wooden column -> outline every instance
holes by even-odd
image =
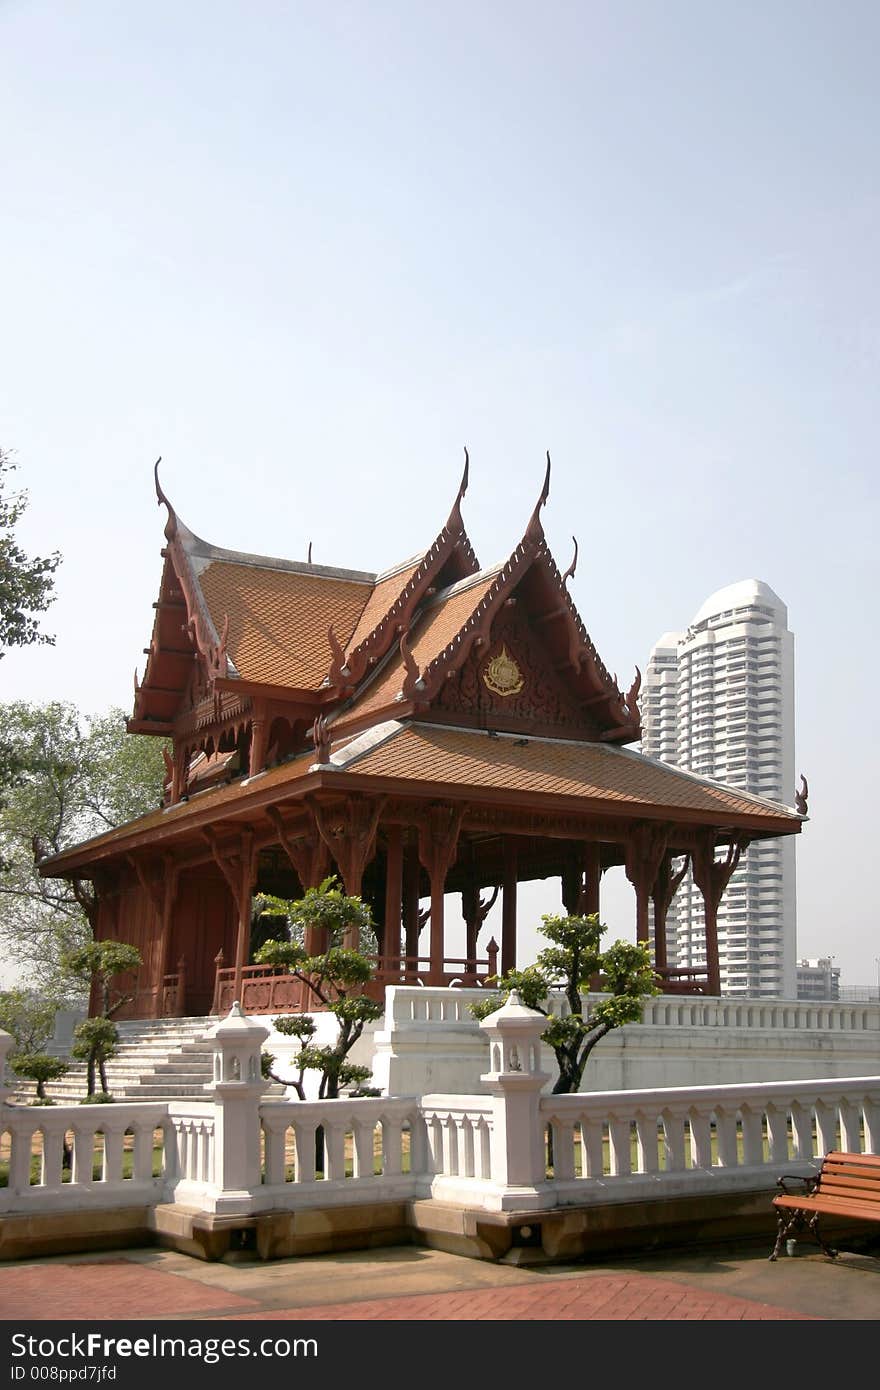
[[[257,700],[254,704],[251,726],[251,735],[248,776],[253,777],[265,767],[268,734],[268,721],[265,701]]]
[[[594,914],[599,915],[600,909],[600,886],[601,874],[600,847],[599,842],[586,842],[584,849],[584,878],[582,890],[582,895],[578,908],[578,913],[583,916]]]
[[[715,861],[715,837],[711,832],[702,838],[692,855],[693,877],[701,891],[704,901],[705,932],[707,964],[707,987],[710,994],[720,995],[720,969],[718,953],[717,922],[717,910],[726,887],[739,862],[742,852],[750,842],[747,836],[740,836],[730,842],[725,859]]]
[[[649,925],[648,902],[667,846],[668,826],[658,822],[643,822],[635,825],[625,846],[625,871],[636,892],[637,911],[636,916],[636,938],[638,943],[647,944],[649,939]]]
[[[243,831],[234,850],[231,845],[221,845],[212,828],[204,828],[201,833],[210,846],[214,858],[229,886],[237,909],[237,927],[233,992],[233,1001],[242,1003],[243,971],[248,962],[251,922],[251,897],[256,868],[256,854],[253,841],[253,833],[250,829]]]
[[[517,849],[516,840],[511,837],[505,837],[503,851],[502,941],[501,946],[501,974],[505,975],[516,967],[517,890]]]
[[[171,804],[177,804],[180,800],[186,784],[185,750],[182,744],[175,741],[173,747],[172,782],[170,794]]]
[[[354,795],[347,797],[343,807],[330,807],[314,801],[312,808],[319,832],[340,870],[346,895],[360,896],[364,869],[374,855],[379,816],[385,801],[384,797],[372,799]],[[347,949],[358,950],[360,946],[359,928],[346,929],[343,944]]]
[[[388,956],[396,959],[400,955],[403,896],[403,827],[397,823],[389,826],[387,832],[384,928],[380,966],[385,969]]]
[[[171,914],[178,881],[179,872],[171,856],[167,854],[163,855],[159,876],[151,877],[144,862],[130,853],[126,858],[128,865],[135,873],[142,891],[149,899],[157,918],[157,931],[152,966],[150,1015],[155,1018],[161,1017],[163,1013],[163,995],[164,977],[168,972],[171,938]]]
[[[417,848],[406,849],[404,856],[403,910],[405,966],[403,971],[407,979],[416,977],[418,969],[419,939],[421,927],[419,910],[420,894],[420,864]]]
[[[462,911],[466,932],[466,944],[465,949],[466,961],[465,972],[467,976],[476,976],[476,964],[479,933],[499,894],[499,887],[495,885],[489,898],[483,899],[480,895],[482,890],[472,881],[462,892]]]
[[[169,854],[163,857],[163,889],[160,916],[160,925],[156,998],[153,1016],[160,1017],[163,1006],[164,978],[169,972],[172,930],[172,912],[179,882],[179,868],[173,861]]]
[[[431,888],[430,959],[427,983],[431,985],[443,985],[445,977],[444,891],[446,875],[456,857],[459,834],[464,808],[439,804],[429,808],[420,822],[418,832],[419,858],[429,875]]]
[[[274,825],[280,842],[294,868],[303,890],[317,888],[330,873],[331,864],[330,853],[320,835],[314,817],[310,812],[307,827],[293,829],[286,827],[277,807],[269,807],[266,812]],[[329,945],[325,929],[309,925],[304,930],[304,948],[309,955],[317,955],[326,951]]]
[[[673,875],[671,867],[674,855],[672,851],[667,851],[663,856],[651,894],[654,908],[654,963],[658,973],[667,969],[668,961],[666,922],[669,908],[676,892],[686,874],[690,860],[689,855],[685,855],[683,866],[679,872]]]
[[[600,910],[600,881],[602,872],[599,842],[589,841],[580,846],[563,869],[562,880],[562,899],[566,912],[570,915],[584,916],[594,914],[598,915]]]
[[[255,855],[253,847],[253,835],[249,830],[241,835],[239,863],[238,924],[237,930],[234,987],[234,999],[242,1001],[243,977],[243,969],[248,963],[251,923],[251,897],[255,868]]]

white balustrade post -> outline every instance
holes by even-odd
[[[481,1025],[489,1038],[490,1070],[481,1076],[481,1082],[493,1097],[493,1124],[491,1138],[491,1182],[496,1189],[500,1208],[534,1210],[553,1205],[554,1197],[547,1182],[544,1136],[539,1107],[541,1089],[550,1076],[540,1070],[540,1038],[547,1021],[544,1015],[523,1005],[515,990],[501,1008],[483,1020]]]
[[[253,1199],[261,1185],[260,1122],[259,1106],[268,1084],[262,1079],[260,1061],[261,1045],[269,1035],[268,1029],[251,1021],[243,1014],[239,1003],[235,1001],[229,1014],[217,1024],[209,1035],[214,1054],[214,1080],[205,1087],[215,1102],[213,1160],[212,1171],[208,1176],[215,1190],[213,1205],[216,1212],[244,1214],[251,1208]]]
[[[5,1084],[6,1076],[6,1063],[8,1055],[14,1043],[13,1036],[4,1030],[0,1030],[0,1105],[4,1105],[13,1090]]]

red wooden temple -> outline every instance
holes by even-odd
[[[636,939],[653,942],[655,970],[664,991],[720,993],[715,913],[727,882],[749,841],[800,832],[803,817],[795,811],[659,763],[627,747],[639,739],[638,679],[624,692],[603,664],[569,595],[574,564],[562,575],[548,548],[541,520],[549,489],[549,458],[544,487],[521,539],[503,564],[481,570],[461,520],[468,465],[449,517],[427,550],[377,575],[234,552],[203,542],[182,523],[155,477],[158,499],[167,509],[162,573],[143,679],[137,683],[129,731],[170,739],[164,804],[156,811],[43,862],[42,874],[79,879],[96,936],[135,943],[144,962],[128,1014],[139,1017],[218,1012],[238,998],[246,1012],[281,1012],[302,1006],[294,980],[250,964],[253,898],[258,891],[294,898],[335,871],[349,894],[360,894],[372,907],[378,937],[375,988],[398,982],[475,984],[516,964],[517,885],[557,877],[566,911],[599,912],[601,875],[620,864],[634,888]],[[705,899],[706,969],[672,970],[667,965],[665,920],[685,856]],[[460,895],[466,942],[464,958],[447,957],[445,921],[451,895]],[[501,948],[479,941],[488,905],[501,892]]]

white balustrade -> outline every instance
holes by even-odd
[[[8,1136],[9,1154],[8,1185],[0,1188],[0,1211],[12,1212],[111,1207],[159,1201],[167,1178],[165,1159],[169,1151],[167,1105],[160,1103],[117,1103],[90,1106],[34,1107],[5,1104],[0,1109],[0,1132]],[[160,1147],[162,1172],[154,1177],[154,1147]],[[95,1154],[101,1155],[98,1171]]]
[[[484,1031],[489,1064],[481,1094],[346,1098],[315,1102],[267,1100],[257,1071],[263,1029],[234,1011],[214,1033],[218,1067],[204,1100],[39,1107],[0,1102],[0,1171],[5,1166],[7,1186],[0,1186],[0,1213],[57,1212],[174,1203],[229,1216],[432,1197],[468,1210],[524,1210],[771,1188],[780,1172],[812,1172],[828,1150],[880,1153],[880,1076],[597,1091],[563,1096],[543,1095],[539,1036],[545,1020],[513,998],[480,1026],[469,1015],[467,999],[481,992],[396,989],[393,1007],[431,1024],[435,1006]],[[665,1021],[704,1027],[792,1027],[800,1017],[815,1022],[816,1008],[716,1001],[654,1001],[650,1007],[675,1012]]]
[[[425,1160],[424,1124],[416,1098],[339,1098],[328,1102],[263,1101],[259,1111],[264,1139],[264,1180],[260,1195],[276,1209],[344,1205],[412,1197]]]
[[[813,1172],[824,1153],[834,1149],[872,1153],[880,1150],[880,1077],[843,1079],[593,1093],[541,1097],[539,1104],[541,1124],[551,1134],[552,1176],[549,1183],[560,1205],[682,1195],[710,1187],[713,1192],[771,1186],[780,1172]]]

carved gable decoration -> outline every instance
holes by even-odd
[[[420,717],[447,722],[473,723],[478,726],[538,734],[551,730],[563,731],[579,737],[598,738],[599,727],[579,706],[577,699],[560,676],[553,669],[553,662],[541,639],[529,625],[527,616],[520,610],[505,608],[494,622],[487,643],[473,649],[459,671],[443,685],[429,712]]]

